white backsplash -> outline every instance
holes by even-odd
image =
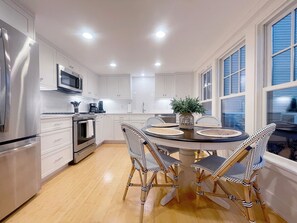
[[[66,94],[61,92],[55,91],[41,91],[41,113],[50,112],[74,112],[74,110],[73,105],[69,102],[74,101],[80,101],[79,111],[82,112],[88,112],[89,110],[89,103],[97,102],[99,101],[93,101],[95,100],[89,98],[85,98],[79,95],[73,94]]]
[[[131,111],[134,113],[142,113],[143,103],[145,113],[173,113],[170,104],[170,99],[155,99],[155,81],[154,77],[132,77],[132,100],[108,99],[103,99],[103,106],[104,110],[108,113],[125,113],[129,112],[128,108],[129,102],[131,105]],[[89,99],[76,94],[67,94],[57,91],[41,91],[41,113],[50,112],[73,112],[74,110],[73,106],[69,103],[72,101],[81,101],[79,108],[80,112],[89,112],[89,103],[98,103],[99,100]]]

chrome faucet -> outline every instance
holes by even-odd
[[[143,101],[142,106],[142,113],[144,113],[146,111],[144,107],[145,106]]]

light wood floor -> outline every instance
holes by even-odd
[[[127,178],[130,168],[130,161],[125,145],[105,144],[97,149],[95,153],[76,165],[69,167],[43,185],[41,191],[32,199],[20,208],[10,216],[3,221],[7,223],[118,223],[131,223],[138,222],[140,207],[140,188],[130,188],[126,200],[122,202],[122,197]],[[238,210],[233,205],[229,211],[221,207],[204,197],[196,199],[194,194],[182,194],[178,204],[175,199],[165,206],[159,204],[160,200],[166,193],[167,189],[157,188],[153,188],[150,192],[148,199],[145,205],[144,222],[155,223],[161,222],[180,223],[188,223],[241,222],[247,222]],[[272,223],[280,223],[285,222],[269,209],[269,215]],[[257,206],[256,212],[257,222],[264,222],[260,208]],[[160,182],[164,179],[160,174]]]

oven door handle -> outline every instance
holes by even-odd
[[[83,123],[81,124],[86,123],[89,121],[78,121],[78,123]],[[92,120],[93,122],[95,121],[93,120]]]

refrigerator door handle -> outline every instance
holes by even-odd
[[[8,47],[8,36],[7,32],[4,28],[0,28],[0,37],[2,40],[0,44],[1,50],[3,54],[2,56],[1,54],[0,65],[0,117],[0,132],[7,132],[9,129],[9,119],[11,99],[11,91],[10,86],[11,82],[10,80],[11,74],[10,57]]]
[[[38,141],[36,142],[30,143],[26,145],[22,146],[20,146],[11,150],[6,150],[2,152],[0,152],[0,156],[7,155],[5,154],[9,154],[19,151],[34,147],[39,143]]]

